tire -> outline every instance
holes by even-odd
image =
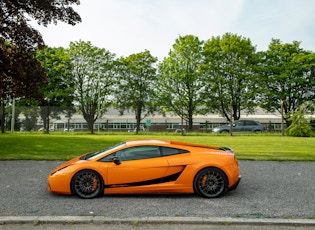
[[[230,132],[227,130],[223,130],[219,133],[225,133],[226,134]]]
[[[218,168],[210,167],[211,168],[206,168],[200,171],[196,176],[194,180],[194,188],[196,193],[203,197],[210,198],[216,198],[221,196],[227,189],[228,182],[225,173],[219,169]]]
[[[94,198],[99,196],[103,193],[104,189],[104,184],[102,179],[100,175],[96,172],[92,170],[82,170],[75,174],[71,182],[71,189],[74,194],[80,197],[85,199],[89,199]]]

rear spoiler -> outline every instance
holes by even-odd
[[[228,147],[220,147],[217,149],[222,150],[228,152],[234,152],[234,150]]]
[[[234,152],[234,150],[228,147],[222,147],[214,146],[210,146],[202,144],[190,143],[186,142],[170,141],[170,144],[175,144],[193,147],[197,147],[206,148],[217,150],[220,150],[228,152]]]

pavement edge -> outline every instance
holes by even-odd
[[[217,217],[147,217],[139,218],[135,217],[125,218],[115,218],[100,216],[0,216],[0,225],[11,224],[29,224],[33,225],[46,224],[114,224],[127,224],[131,225],[146,224],[196,224],[219,225],[271,225],[294,226],[315,226],[315,219],[285,219],[263,218],[250,219],[246,218]]]

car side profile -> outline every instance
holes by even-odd
[[[86,154],[64,163],[53,170],[48,174],[48,190],[53,193],[77,195],[82,198],[94,198],[104,194],[165,193],[195,193],[208,198],[212,198],[219,197],[227,191],[236,189],[241,179],[238,162],[232,149],[225,147],[221,147],[211,146],[166,140],[134,140],[121,143],[108,149]]]
[[[232,131],[235,132],[262,132],[266,129],[265,128],[260,122],[252,120],[236,120],[232,125]],[[216,133],[226,133],[230,132],[230,125],[223,125],[225,126],[220,126],[213,129],[213,132]]]

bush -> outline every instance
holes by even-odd
[[[293,123],[287,128],[286,133],[288,136],[303,137],[308,137],[315,136],[314,133],[314,120],[308,119],[307,116],[308,115],[314,114],[315,104],[312,102],[304,102],[297,111],[296,110],[290,120]]]
[[[302,124],[294,125],[292,125],[288,127],[286,131],[286,135],[290,136],[301,137],[309,137],[314,136],[314,133],[311,125],[306,123]]]

